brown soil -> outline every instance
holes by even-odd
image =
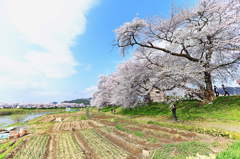
[[[133,122],[133,121],[120,118],[115,118],[115,122],[118,124],[120,124],[124,123],[125,124],[136,125],[136,122]]]
[[[67,112],[66,114],[59,114],[49,115],[44,117],[39,120],[41,122],[48,122],[55,121],[56,118],[62,118],[62,120],[66,120],[64,119],[70,116]],[[79,115],[83,114],[83,112],[77,112],[79,113],[71,114],[71,116],[76,117],[81,116]]]
[[[142,149],[141,150],[138,146],[131,143],[127,142],[121,138],[111,133],[108,133],[108,134],[104,132],[99,129],[95,129],[97,133],[111,141],[111,143],[115,144],[116,145],[129,153],[131,158],[136,158],[136,159],[141,155]]]
[[[145,130],[143,131],[143,129],[132,127],[128,127],[130,126],[126,127],[127,129],[135,131],[140,131],[144,133],[144,136],[147,137],[154,137],[158,139],[161,143],[166,144],[174,142],[172,140],[174,139],[170,138],[172,139],[169,139],[160,135],[156,134],[151,131]]]
[[[172,141],[174,140],[172,138],[168,138],[159,134],[156,134],[151,131],[144,131],[145,135],[151,137],[157,138],[158,140],[159,141],[164,144],[167,144],[172,143],[176,140]]]
[[[46,117],[40,120],[42,122],[51,122],[55,120],[55,117],[53,116],[50,116]]]
[[[22,143],[21,143],[8,155],[7,155],[5,159],[12,159],[17,152],[24,147],[25,144],[27,143],[28,139],[24,139]]]
[[[106,126],[102,124],[93,120],[89,120],[88,123],[90,126],[94,128]]]
[[[66,122],[62,122],[56,123],[53,127],[53,131],[71,131],[85,129],[94,128],[94,126],[92,122],[87,120],[84,120],[80,121]]]
[[[126,126],[125,128],[135,131],[142,131],[143,129],[144,128],[140,128],[132,126]]]
[[[84,137],[79,133],[74,132],[76,133],[73,134],[75,138],[82,150],[86,158],[87,159],[99,159],[93,150],[92,150],[84,139]]]
[[[98,122],[105,125],[110,126],[114,126],[118,124],[116,123],[105,120],[99,120]]]
[[[56,136],[55,135],[51,135],[50,139],[51,139],[49,144],[48,155],[46,158],[49,159],[55,159],[56,157]]]
[[[46,146],[46,151],[43,156],[42,159],[46,159],[48,157],[50,150],[49,152],[50,148],[50,143],[52,139],[51,135],[48,140],[48,142]]]
[[[90,117],[96,119],[105,119],[114,118],[112,116],[100,115],[94,114]]]
[[[123,138],[124,138],[128,141],[132,143],[141,145],[145,145],[147,143],[143,140],[141,140],[137,138],[132,135],[115,129],[113,131],[114,135],[115,134],[122,137]]]
[[[126,141],[132,143],[136,145],[139,145],[143,148],[141,149],[149,150],[147,149],[159,148],[163,143],[167,143],[165,142],[163,142],[159,140],[162,143],[157,142],[159,143],[148,143],[148,142],[130,134],[114,129],[113,128],[113,133],[118,136],[122,138]]]
[[[163,131],[173,134],[179,134],[185,137],[191,138],[197,136],[195,133],[189,132],[178,132],[178,131],[174,129],[166,128],[155,125],[143,125],[144,129],[145,128],[156,130]]]

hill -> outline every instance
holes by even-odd
[[[79,98],[81,99],[77,99],[68,101],[63,101],[63,103],[75,103],[79,104],[83,103],[85,105],[90,105],[90,102],[91,98]]]

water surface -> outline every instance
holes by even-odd
[[[37,113],[33,113],[23,114],[7,115],[1,115],[0,118],[0,128],[6,127],[10,125],[18,122],[22,123],[35,118],[42,116],[42,115],[50,113],[51,112],[41,112]]]

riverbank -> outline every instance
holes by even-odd
[[[3,115],[0,115],[0,128],[5,128],[11,126],[9,127],[18,126],[23,126],[26,124],[25,122],[46,114],[57,113],[61,113],[65,112],[65,109],[39,109],[41,110],[35,109],[4,109],[6,110],[0,109]]]
[[[236,132],[240,133],[240,96],[228,96],[224,97],[219,97],[212,102],[208,104],[203,104],[199,101],[195,100],[186,100],[180,101],[176,104],[177,108],[177,112],[178,122],[174,124],[191,125],[197,127],[201,127],[217,129],[222,129],[226,131]],[[147,120],[157,122],[168,123],[172,123],[172,115],[167,104],[161,103],[153,103],[151,104],[129,109],[125,109],[118,107],[114,107],[116,113],[114,114],[125,116],[136,119],[141,120]],[[99,111],[111,114],[112,107],[104,107]]]
[[[34,113],[45,112],[50,112],[48,111],[55,112],[61,112],[65,110],[65,108],[55,108],[57,109],[53,108],[45,109],[29,108],[20,108],[22,109],[15,108],[11,109],[7,108],[3,108],[1,109],[0,110],[0,115],[7,115],[22,114]]]

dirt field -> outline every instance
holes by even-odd
[[[38,133],[35,132],[27,136],[19,146],[16,146],[10,153],[7,158],[16,159],[137,159],[150,158],[153,151],[160,148],[165,144],[178,143],[189,141],[200,141],[207,142],[214,140],[213,137],[180,130],[167,128],[149,124],[144,124],[111,116],[94,114],[88,119],[82,119],[81,114],[60,114],[56,115],[51,115],[43,117],[37,120],[38,125],[33,123],[31,126],[35,128],[47,125],[47,129]]]

